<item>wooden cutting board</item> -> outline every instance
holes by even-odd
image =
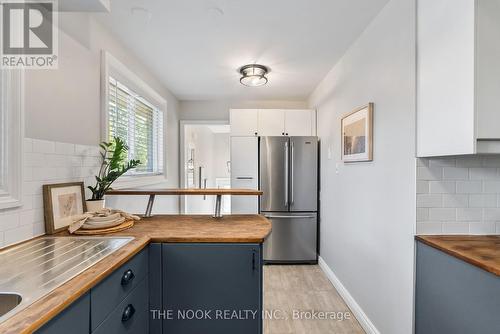
[[[134,224],[134,220],[127,220],[122,223],[122,224],[115,226],[107,228],[97,229],[83,229],[81,228],[73,233],[73,234],[78,235],[94,235],[107,234],[122,231],[131,228]]]

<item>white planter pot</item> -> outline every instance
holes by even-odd
[[[86,203],[87,212],[97,212],[105,208],[105,200],[103,199],[101,200],[87,200]]]

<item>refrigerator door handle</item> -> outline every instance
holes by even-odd
[[[291,157],[290,161],[291,165],[290,170],[290,198],[290,204],[293,205],[294,203],[294,143],[292,139],[291,142]]]
[[[293,215],[288,216],[276,215],[264,215],[264,217],[271,219],[308,219],[306,218],[313,219],[317,217],[314,215]]]
[[[285,183],[284,181],[285,193],[285,206],[288,206],[289,200],[289,196],[288,192],[289,192],[288,186],[289,182],[289,177],[288,173],[289,165],[289,153],[288,142],[285,142],[284,151],[285,155],[284,164],[284,169],[285,167],[284,173]]]

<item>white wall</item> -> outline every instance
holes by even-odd
[[[412,333],[414,240],[415,220],[415,92],[415,0],[391,0],[321,83],[310,97],[310,107],[318,109],[318,127],[321,144],[321,256],[367,317],[365,325],[370,322],[380,333],[389,334]],[[374,162],[343,164],[340,160],[340,120],[342,115],[369,102],[374,102]]]
[[[166,138],[167,176],[168,180],[162,187],[177,187],[179,176],[178,172],[179,102],[166,87],[162,85],[148,69],[106,29],[92,18],[92,14],[82,13],[59,13],[59,68],[55,70],[26,71],[26,137],[77,144],[96,145],[101,141],[100,106],[100,84],[101,50],[106,50],[127,66],[168,101]],[[109,197],[108,205],[142,213],[147,199],[141,197],[135,198]],[[178,197],[159,198],[155,203],[155,212],[178,212]]]
[[[185,120],[229,120],[229,110],[233,108],[266,109],[304,109],[308,107],[307,101],[294,101],[272,100],[250,101],[209,100],[202,100],[198,101],[180,101],[180,119]]]

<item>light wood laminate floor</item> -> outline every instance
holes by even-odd
[[[264,328],[264,334],[324,334],[365,333],[346,304],[320,268],[316,265],[265,265],[264,270],[264,307],[265,311]],[[330,319],[306,319],[312,315],[311,311],[330,312],[323,314]],[[299,315],[298,311],[306,312]],[[321,313],[316,313],[317,317]],[[350,315],[349,320],[346,315]],[[333,315],[336,319],[331,319]],[[343,316],[345,320],[340,320]]]

